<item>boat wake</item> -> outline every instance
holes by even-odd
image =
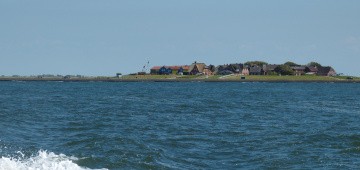
[[[80,166],[73,162],[74,161],[78,160],[78,158],[74,157],[70,157],[63,154],[58,155],[52,152],[49,152],[41,150],[34,156],[29,157],[31,158],[23,158],[1,157],[0,160],[0,170],[46,170],[50,169],[55,170],[85,170],[83,169],[89,170],[89,168],[83,167]],[[22,154],[21,151],[20,154]]]

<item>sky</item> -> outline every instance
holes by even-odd
[[[149,66],[161,65],[189,65],[195,61],[216,65],[234,63],[243,63],[247,61],[259,60],[274,64],[280,64],[289,61],[304,64],[315,61],[323,65],[330,65],[339,73],[356,76],[360,76],[360,0],[354,0],[251,0],[95,0],[0,0],[0,75],[77,74],[91,76],[97,76],[101,75],[110,76],[119,73],[126,74],[141,71],[144,65],[149,61]]]

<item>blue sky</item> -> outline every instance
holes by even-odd
[[[360,76],[360,0],[347,0],[343,1],[335,0],[247,0],[126,0],[78,0],[74,1],[66,0],[0,0],[0,75],[19,75],[54,74],[113,75],[118,72],[127,73],[140,71],[148,59],[151,65],[167,65],[190,64],[194,61],[204,62],[213,65],[232,63],[237,63],[253,60],[262,60],[271,63],[283,63],[287,61],[293,61],[300,64],[305,64],[311,61],[316,61],[324,65],[332,65],[338,72],[353,75]]]

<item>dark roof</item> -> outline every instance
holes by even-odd
[[[295,66],[291,67],[293,70],[305,70],[307,68],[304,66]]]
[[[221,70],[223,71],[219,71],[218,74],[222,75],[226,75],[233,74],[233,72],[228,70]]]
[[[313,66],[307,66],[307,70],[310,72],[318,72],[318,68]]]
[[[319,67],[318,70],[318,74],[321,75],[326,75],[331,71],[335,71],[332,67],[328,66],[326,67]]]
[[[225,70],[226,70],[237,73],[238,72],[240,72],[244,67],[244,65],[240,63],[241,64],[235,63],[237,64],[232,64],[220,65],[217,67],[217,71],[219,72]]]
[[[252,73],[260,73],[262,70],[263,69],[259,66],[256,65],[251,67],[250,68],[249,72]]]
[[[176,70],[180,69],[181,66],[184,70],[188,70],[189,68],[189,66],[187,65],[181,65],[179,66],[155,66],[150,69],[153,70],[158,70],[163,67],[173,69],[171,70]]]
[[[240,65],[238,64],[229,64],[226,69],[227,70],[231,71],[232,72],[239,72],[240,70]]]
[[[263,69],[266,71],[274,71],[277,66],[280,66],[276,64],[269,64],[267,65],[263,65]]]

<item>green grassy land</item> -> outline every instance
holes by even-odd
[[[351,80],[348,79],[348,76],[337,76],[333,77],[321,76],[312,75],[294,76],[285,76],[271,75],[267,76],[261,75],[250,75],[246,76],[236,75],[227,75],[229,76],[215,75],[208,76],[202,75],[185,75],[181,76],[177,75],[127,75],[120,78],[123,79],[169,79],[190,80],[225,80],[223,81],[229,80],[234,81],[232,80],[237,80],[241,81],[241,77],[245,77],[245,81],[360,81],[360,77],[355,77]]]
[[[287,76],[269,75],[270,76],[248,75],[250,76],[245,76],[244,75],[245,79],[250,80],[269,81],[331,81],[340,80],[335,77],[319,76],[310,75],[296,76]],[[234,77],[229,77],[229,79],[240,79],[239,76],[232,76]]]
[[[338,76],[332,77],[311,75],[295,76],[288,76],[268,75],[270,76],[259,75],[255,76],[255,75],[244,76],[238,75],[225,75],[227,76],[219,75],[213,75],[209,76],[201,75],[144,75],[125,75],[119,78],[115,77],[91,77],[73,78],[65,79],[61,77],[49,78],[25,77],[0,77],[0,81],[9,81],[13,80],[22,81],[151,81],[155,80],[164,81],[270,81],[268,82],[275,81],[273,82],[279,81],[279,82],[283,81],[313,82],[319,81],[328,82],[360,82],[360,77]],[[240,78],[245,76],[245,80]]]
[[[122,79],[173,79],[179,77],[178,75],[125,75],[120,78]]]

